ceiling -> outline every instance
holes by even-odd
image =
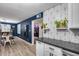
[[[32,16],[44,11],[55,6],[59,4],[60,3],[0,3],[0,18],[2,18],[1,22],[2,21],[3,22],[16,23],[20,22]],[[6,18],[4,19],[4,21],[2,17]]]

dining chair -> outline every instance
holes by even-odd
[[[14,37],[12,35],[10,38],[11,44],[15,44]]]
[[[6,36],[6,40],[4,40],[4,48],[8,42],[11,47],[11,41],[9,40],[9,36]]]

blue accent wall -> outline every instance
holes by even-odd
[[[25,21],[23,21],[17,24],[21,24],[21,34],[19,35],[18,36],[23,39],[31,43],[32,43],[32,20],[35,20],[43,17],[43,12],[40,13],[29,18],[24,20]],[[28,29],[26,29],[28,25],[29,29],[28,33],[30,33],[28,35],[26,34]]]

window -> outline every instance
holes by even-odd
[[[1,28],[2,32],[10,32],[11,29],[11,25],[7,24],[1,24],[1,26],[2,30]]]
[[[21,34],[21,24],[18,24],[17,27],[17,33],[20,34]]]

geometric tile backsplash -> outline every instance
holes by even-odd
[[[63,17],[67,17],[68,19],[68,4],[64,3],[66,4],[61,4],[55,7],[45,11],[43,17],[43,22],[46,22],[47,23],[50,30],[49,32],[45,33],[43,33],[43,37],[52,38],[53,39],[65,41],[75,43],[77,43],[78,45],[79,41],[79,31],[78,30],[74,31],[69,29],[65,29],[64,31],[64,29],[60,30],[57,30],[55,27],[54,21],[58,19],[62,19]]]

